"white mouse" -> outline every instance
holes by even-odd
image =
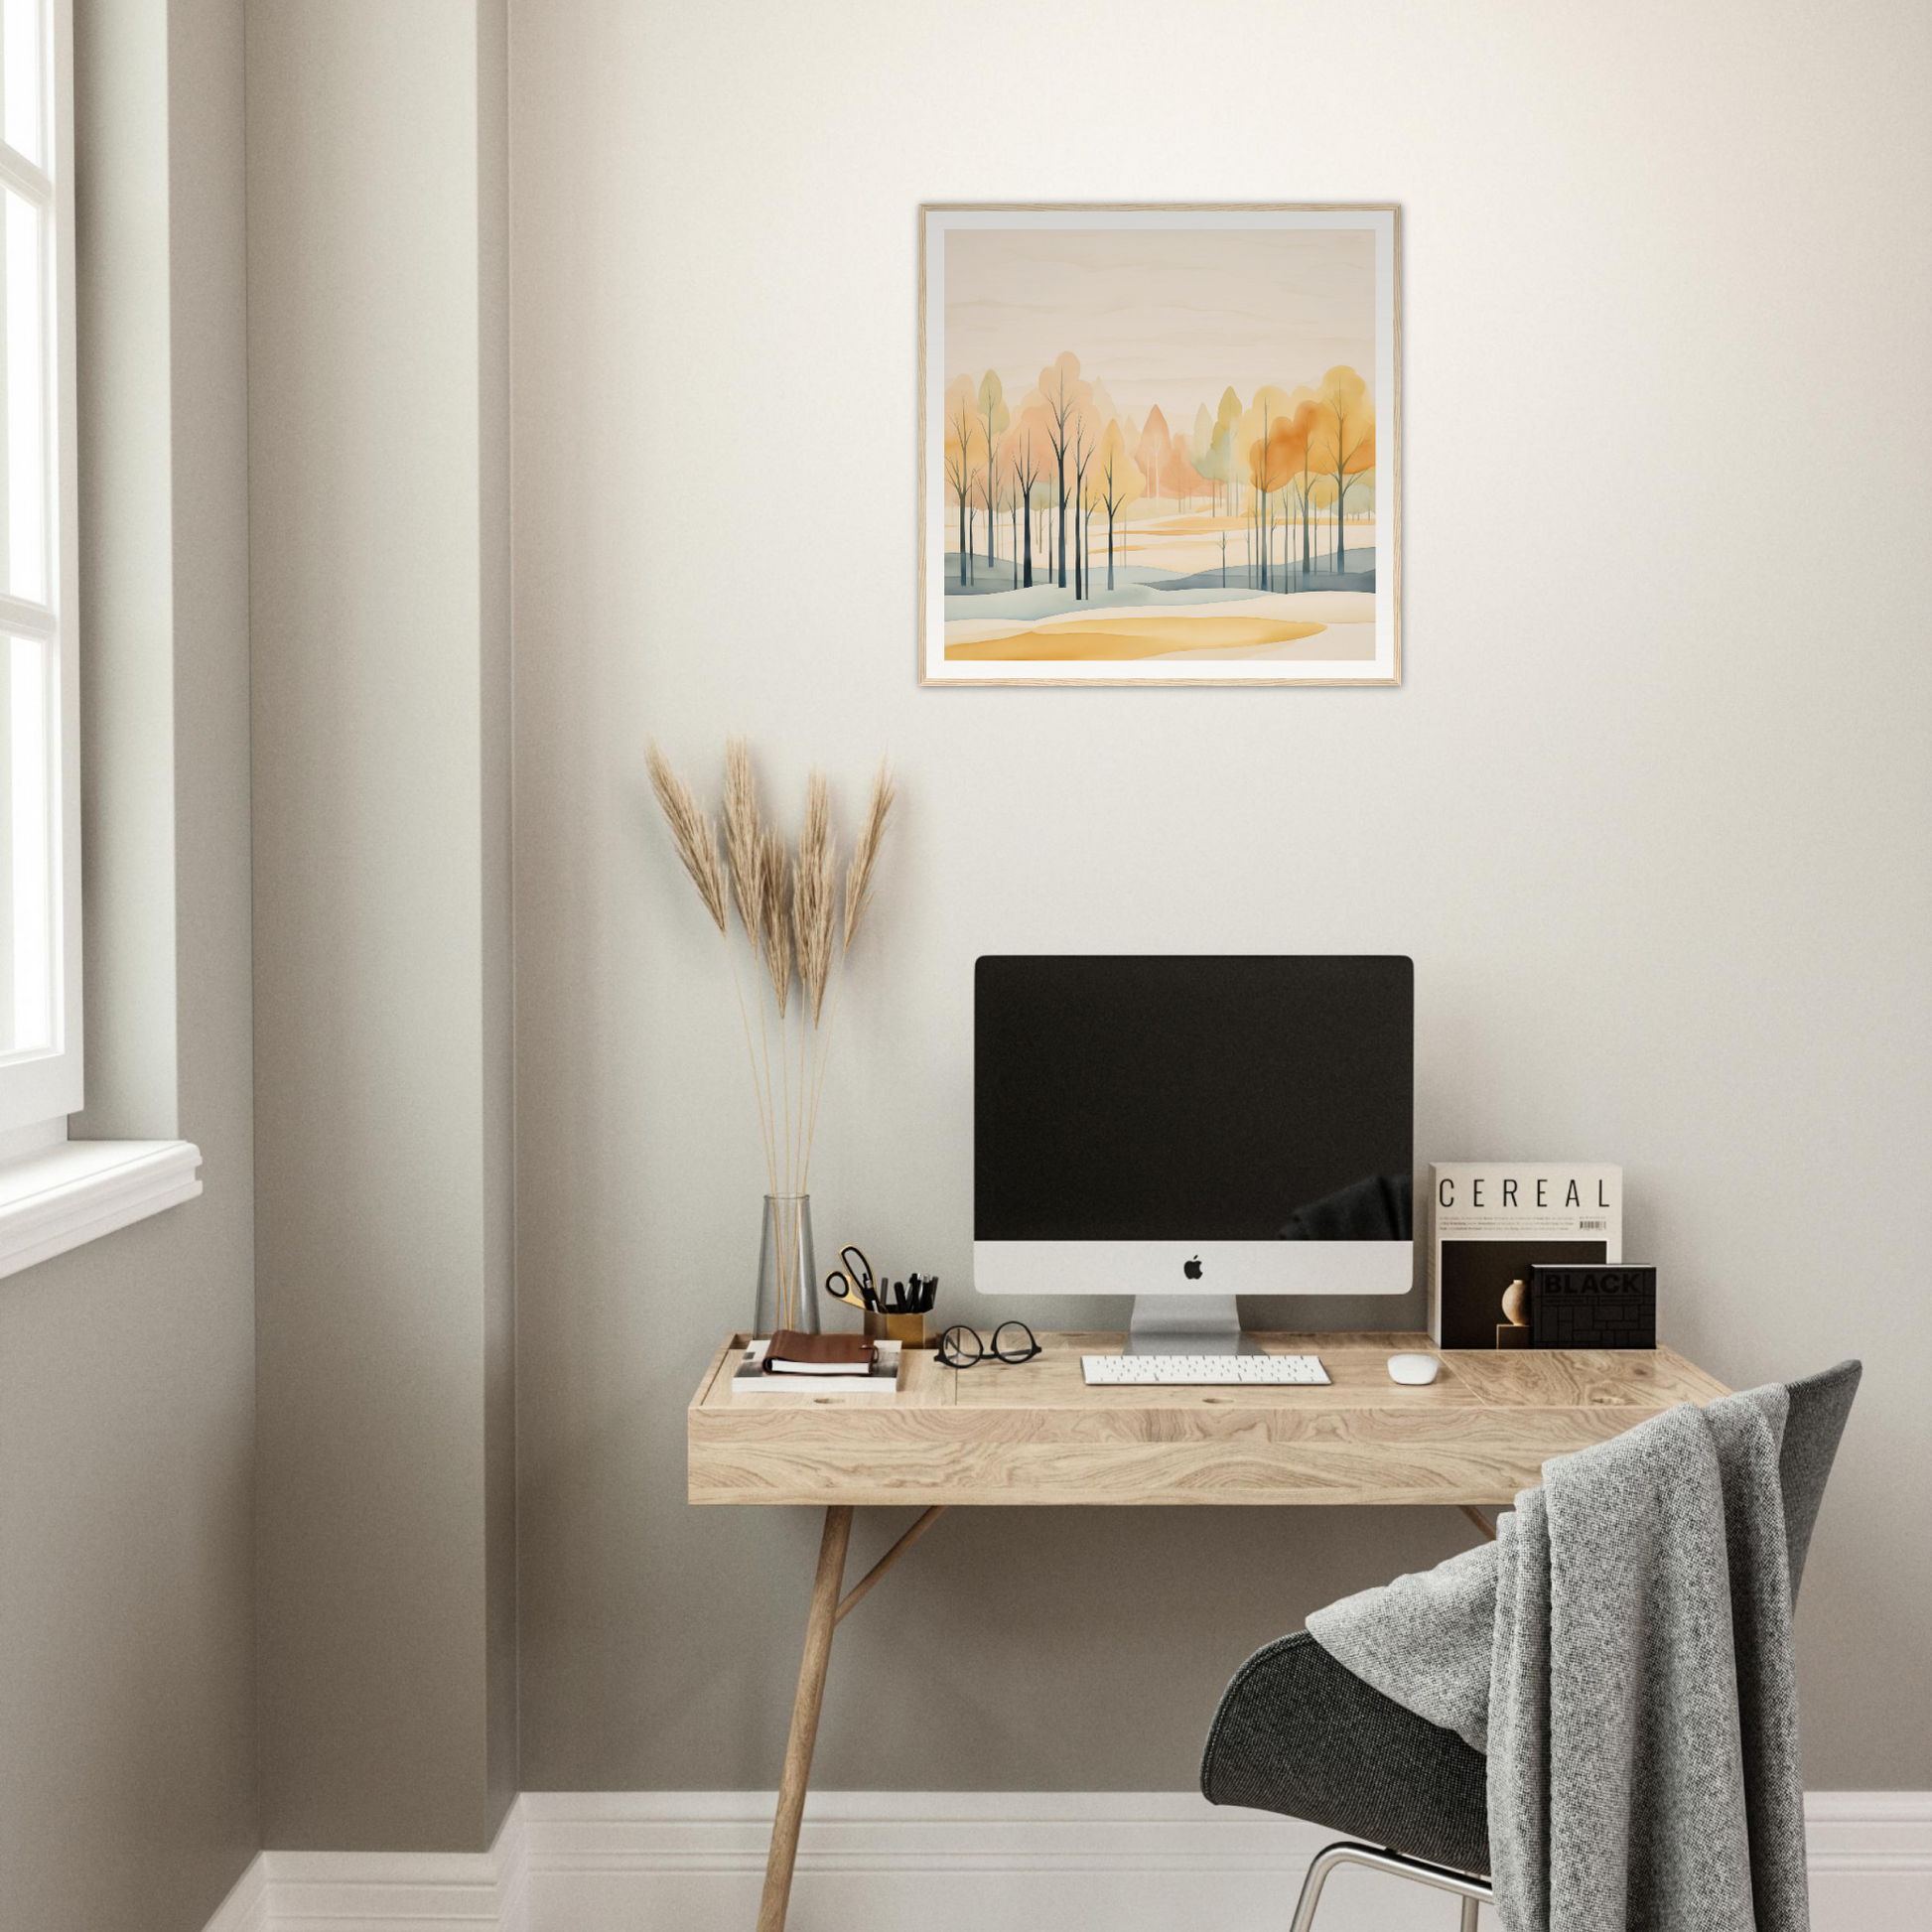
[[[1425,1385],[1436,1381],[1441,1366],[1440,1359],[1433,1354],[1407,1352],[1390,1355],[1387,1362],[1387,1369],[1392,1381],[1406,1385]]]

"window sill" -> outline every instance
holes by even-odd
[[[77,1141],[63,1143],[0,1167],[0,1277],[13,1274],[202,1193],[200,1149],[183,1141]]]

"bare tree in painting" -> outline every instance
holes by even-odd
[[[986,562],[991,567],[996,561],[995,480],[998,466],[990,460],[990,453],[998,450],[1000,439],[1010,427],[1010,411],[1005,400],[1000,377],[996,371],[988,370],[982,378],[977,394],[977,410],[983,429],[983,450],[989,454],[984,471],[984,491],[987,514]]]
[[[1313,392],[1306,387],[1298,387],[1290,398],[1299,442],[1293,484],[1293,497],[1300,537],[1300,563],[1304,579],[1313,566],[1311,524],[1311,492],[1317,469],[1316,436],[1318,425],[1318,408]]]
[[[1095,476],[1091,485],[1092,507],[1104,511],[1108,519],[1107,588],[1110,592],[1115,588],[1115,522],[1121,511],[1143,491],[1144,482],[1137,467],[1128,455],[1120,424],[1116,421],[1107,424],[1095,462]]]
[[[1074,485],[1072,494],[1075,530],[1074,593],[1076,602],[1091,597],[1091,585],[1086,581],[1085,562],[1087,546],[1082,531],[1082,515],[1084,503],[1084,482],[1087,470],[1096,453],[1100,432],[1097,414],[1090,401],[1079,404],[1068,422],[1069,454],[1072,465]]]
[[[1019,482],[1010,460],[1010,446],[1003,442],[995,469],[998,484],[998,502],[1001,509],[1008,515],[1012,532],[1011,560],[1012,588],[1019,588],[1020,547],[1019,530],[1019,507],[1022,493]]]
[[[1317,517],[1338,504],[1339,496],[1333,477],[1324,473],[1313,477],[1311,486],[1311,505]],[[1331,568],[1340,569],[1335,544],[1330,544]]]
[[[962,591],[969,586],[972,563],[971,500],[984,461],[984,445],[977,413],[977,396],[969,377],[961,375],[949,386],[946,395],[945,459],[947,483],[958,503],[959,527],[959,581]]]
[[[1284,492],[1283,537],[1284,588],[1286,587],[1292,547],[1289,520],[1289,493],[1294,487],[1298,468],[1306,463],[1311,414],[1304,405],[1276,419],[1270,432],[1267,470],[1275,487]]]
[[[1018,424],[1012,429],[1002,450],[1002,461],[1013,478],[1016,509],[1024,530],[1023,588],[1033,588],[1033,514],[1035,495],[1053,452],[1044,405],[1035,403],[1024,408]]]
[[[1057,588],[1066,589],[1066,517],[1067,485],[1066,461],[1073,427],[1082,404],[1091,400],[1091,386],[1081,380],[1079,359],[1070,351],[1062,351],[1050,366],[1042,370],[1037,388],[1046,412],[1055,463],[1057,487],[1058,541]]]
[[[1258,390],[1238,423],[1237,440],[1246,474],[1257,495],[1254,506],[1255,554],[1259,562],[1258,589],[1270,590],[1271,524],[1271,494],[1285,484],[1288,473],[1280,467],[1279,449],[1270,442],[1275,425],[1290,413],[1289,397],[1280,389],[1269,384]]]

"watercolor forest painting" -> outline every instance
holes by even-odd
[[[921,680],[929,682],[1397,682],[1395,209],[926,209],[922,210],[922,490]]]

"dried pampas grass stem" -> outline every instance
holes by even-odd
[[[811,1077],[826,988],[832,964],[836,926],[836,876],[830,821],[829,789],[822,773],[814,770],[808,780],[806,806],[793,873],[792,920],[803,1013],[799,1030],[797,1109],[799,1138],[803,1140],[808,1122],[808,1098],[816,1084]]]
[[[697,803],[690,785],[670,764],[654,740],[647,742],[646,761],[652,788],[672,835],[673,843],[725,944],[756,1085],[759,1057],[753,1046],[748,1013],[736,958],[729,941],[727,888],[710,822]],[[776,1183],[777,1154],[766,1090],[757,1091],[761,1141],[768,1174]]]
[[[875,776],[868,804],[846,873],[844,914],[840,956],[841,966],[832,995],[830,1012],[815,1041],[815,1061],[811,1078],[811,1099],[804,1132],[805,1170],[807,1176],[829,1051],[846,975],[844,963],[873,899],[873,874],[886,836],[897,794],[896,782],[888,760],[882,759]]]
[[[775,832],[765,827],[761,840],[761,896],[759,944],[781,1024],[787,1013],[793,968],[790,915],[791,874],[783,845]]]
[[[850,949],[872,899],[872,877],[896,797],[896,785],[887,761],[882,761],[875,778],[868,807],[847,872],[843,946]]]
[[[671,832],[673,844],[706,908],[721,935],[728,929],[724,875],[711,822],[699,805],[688,783],[672,768],[654,740],[647,745],[646,762],[652,788]]]
[[[727,855],[733,891],[740,916],[748,934],[758,931],[762,915],[762,850],[759,809],[748,743],[741,735],[727,740],[723,807]]]
[[[830,824],[829,791],[823,773],[813,772],[808,783],[806,815],[800,837],[793,887],[793,922],[800,984],[815,1026],[820,1017],[833,958],[836,923],[835,862]]]
[[[875,871],[897,794],[892,772],[882,760],[844,874],[843,918],[839,907],[839,843],[832,822],[830,787],[821,771],[811,771],[795,854],[763,815],[748,741],[734,734],[726,744],[722,806],[723,842],[690,787],[652,740],[646,747],[649,780],[681,861],[726,945],[757,1093],[770,1194],[783,1197],[805,1192],[831,1038],[850,951],[872,902]],[[759,1019],[755,1041],[731,929],[732,906],[754,964],[753,993]],[[780,1304],[795,1313],[812,1285],[780,1282]],[[799,1034],[794,1049],[788,1031],[794,1010]]]

